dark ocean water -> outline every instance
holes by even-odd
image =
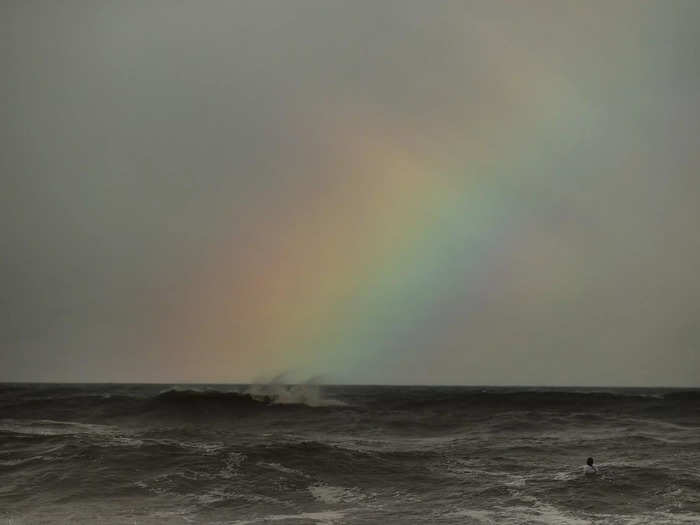
[[[387,387],[104,385],[5,385],[0,386],[0,524],[69,523],[142,524],[217,523],[340,524],[477,523],[618,524],[700,523],[700,390],[610,389]],[[587,456],[594,456],[602,474],[584,477],[581,470]]]

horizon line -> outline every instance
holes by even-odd
[[[325,383],[299,382],[207,382],[185,381],[12,381],[0,380],[0,385],[194,385],[220,385],[239,386],[262,385],[282,385],[287,386],[310,385],[325,387],[345,386],[352,387],[433,387],[452,388],[456,387],[471,388],[594,388],[600,389],[607,388],[665,389],[700,389],[700,385],[689,386],[667,385],[578,385],[546,384],[461,384],[411,383]]]

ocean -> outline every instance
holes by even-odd
[[[589,388],[258,385],[4,384],[0,386],[0,525],[56,523],[143,524],[403,524],[424,523],[447,524],[633,524],[700,523],[700,390],[665,389]],[[600,475],[584,476],[581,469],[589,455],[594,458]]]

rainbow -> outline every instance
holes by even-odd
[[[173,328],[177,362],[185,363],[194,380],[246,381],[294,370],[301,375],[325,374],[340,381],[367,367],[390,367],[392,360],[410,361],[420,348],[429,347],[437,362],[444,353],[469,352],[469,341],[458,315],[449,309],[455,298],[473,295],[476,308],[490,282],[492,265],[506,254],[528,253],[541,249],[545,240],[527,224],[535,200],[527,192],[546,189],[549,178],[570,176],[543,162],[541,157],[575,147],[575,140],[592,129],[597,114],[578,97],[575,88],[540,65],[534,57],[489,34],[488,60],[501,66],[493,100],[466,129],[450,132],[380,113],[382,108],[338,104],[318,111],[325,117],[300,123],[299,130],[315,130],[311,147],[298,153],[318,158],[318,172],[333,174],[289,190],[274,206],[262,206],[236,218],[238,231],[246,232],[205,256],[207,262],[180,313],[180,325]],[[421,331],[423,323],[444,323],[444,330]],[[554,270],[540,264],[542,273]]]

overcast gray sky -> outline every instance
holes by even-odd
[[[0,381],[251,381],[287,371],[300,380],[320,373],[328,382],[465,384],[698,385],[700,381],[700,37],[700,3],[693,1],[462,1],[202,1],[4,1],[0,6],[0,166],[3,190],[0,194]]]

